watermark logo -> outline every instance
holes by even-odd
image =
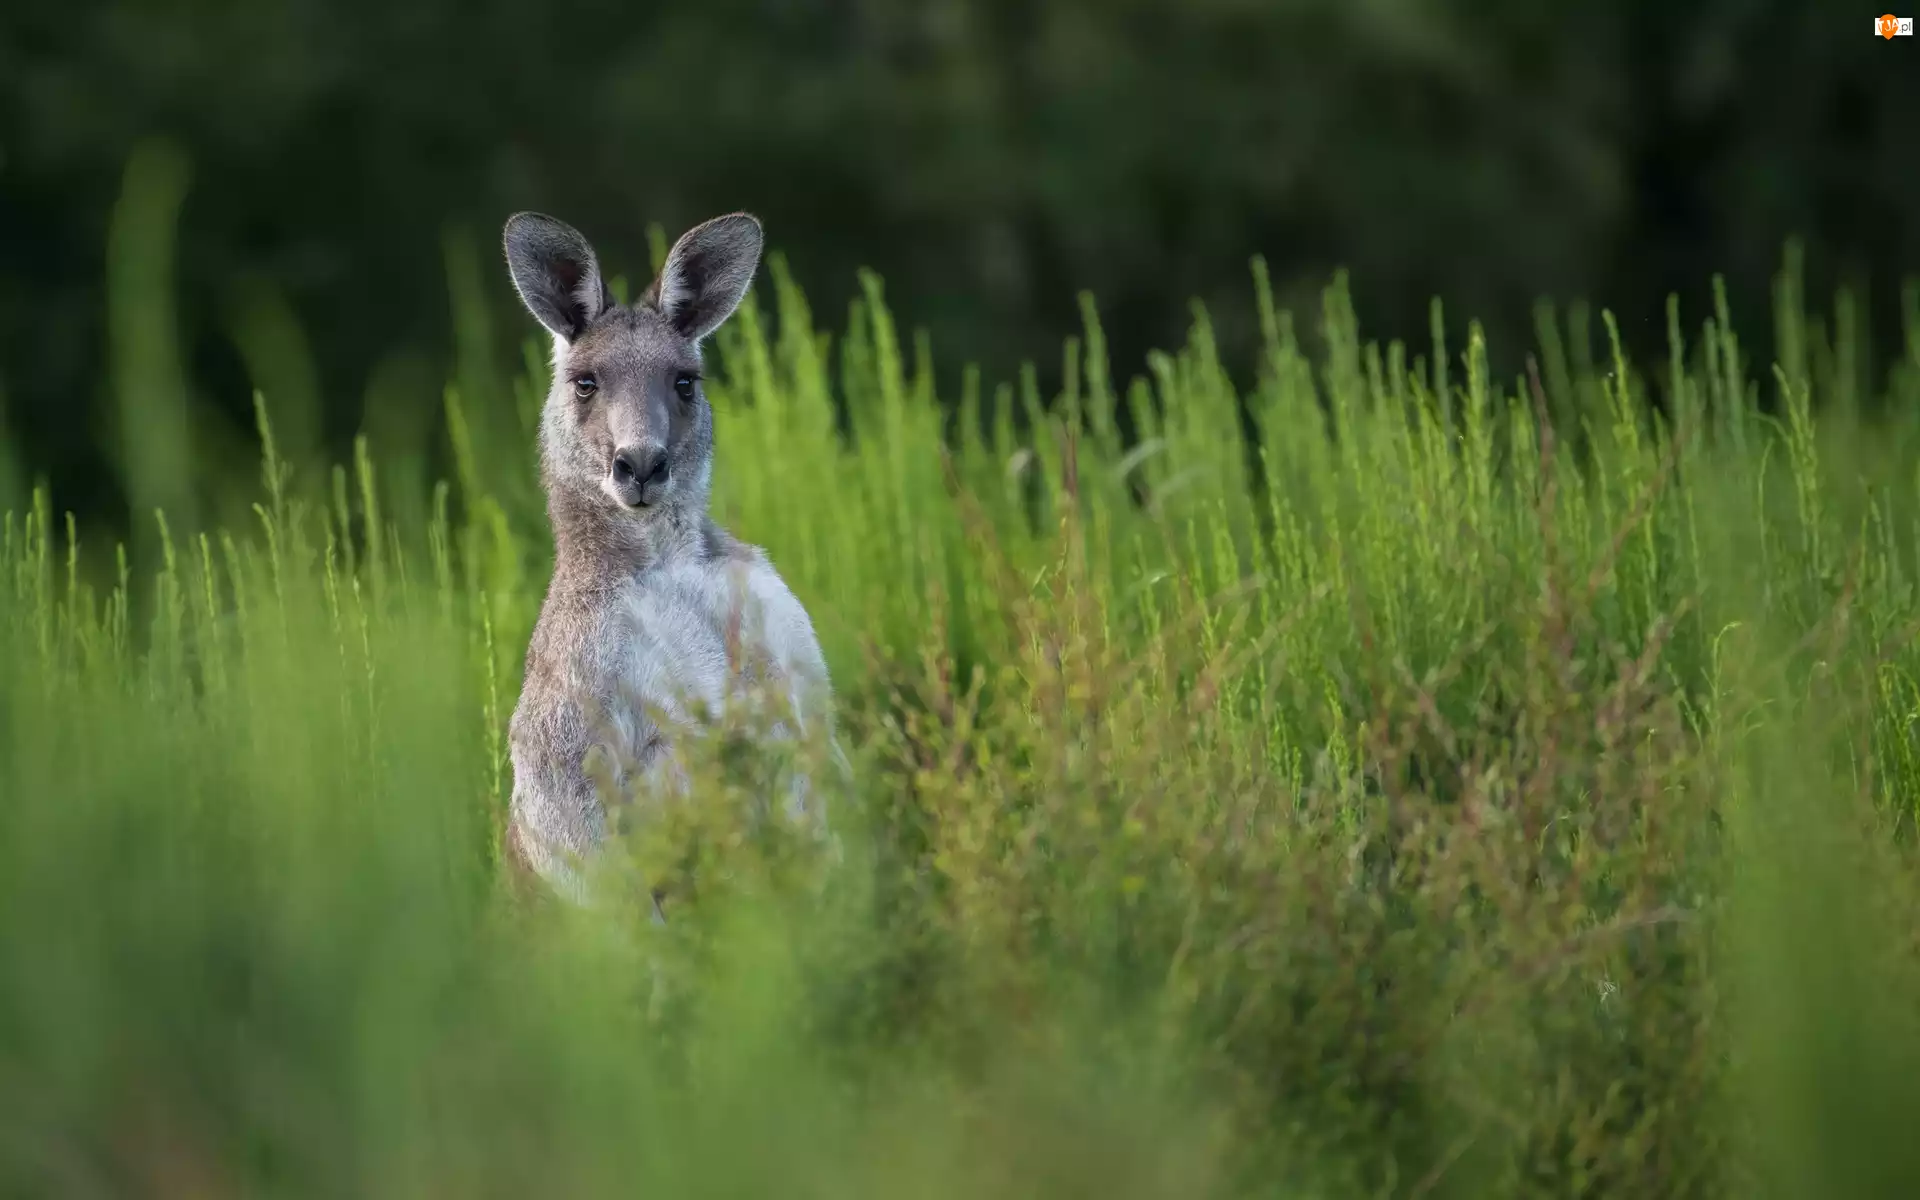
[[[1898,17],[1888,14],[1875,18],[1875,34],[1889,40],[1897,36],[1913,37],[1913,17]]]

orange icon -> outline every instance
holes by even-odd
[[[1876,27],[1880,36],[1890,40],[1895,37],[1898,31],[1899,19],[1889,13],[1877,18]]]

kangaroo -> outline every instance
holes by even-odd
[[[774,701],[766,738],[825,735],[836,763],[846,763],[831,732],[831,681],[809,617],[762,550],[731,537],[709,515],[714,434],[702,380],[701,342],[732,314],[748,290],[762,251],[762,225],[742,212],[709,220],[681,235],[645,293],[631,307],[616,303],[606,288],[595,252],[580,232],[550,216],[520,212],[504,225],[504,250],[512,281],[527,310],[553,335],[552,382],[539,423],[541,473],[555,545],[555,568],[527,651],[523,690],[510,724],[512,850],[555,891],[581,904],[589,899],[582,869],[609,834],[609,803],[633,794],[642,801],[686,794],[689,780],[679,750],[727,705],[758,707]],[[786,803],[790,814],[824,824],[799,773]],[[617,794],[603,797],[594,776]],[[655,889],[654,920],[664,919]]]

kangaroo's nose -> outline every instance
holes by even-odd
[[[624,494],[630,504],[646,503],[650,497],[646,494],[667,482],[669,471],[665,449],[656,445],[640,445],[621,448],[614,453],[611,471],[613,484]]]

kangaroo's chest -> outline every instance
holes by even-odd
[[[607,633],[613,647],[611,687],[614,701],[636,705],[670,721],[696,720],[717,714],[737,691],[765,674],[764,639],[741,571],[705,564],[661,569],[641,576],[625,586],[609,614]]]

